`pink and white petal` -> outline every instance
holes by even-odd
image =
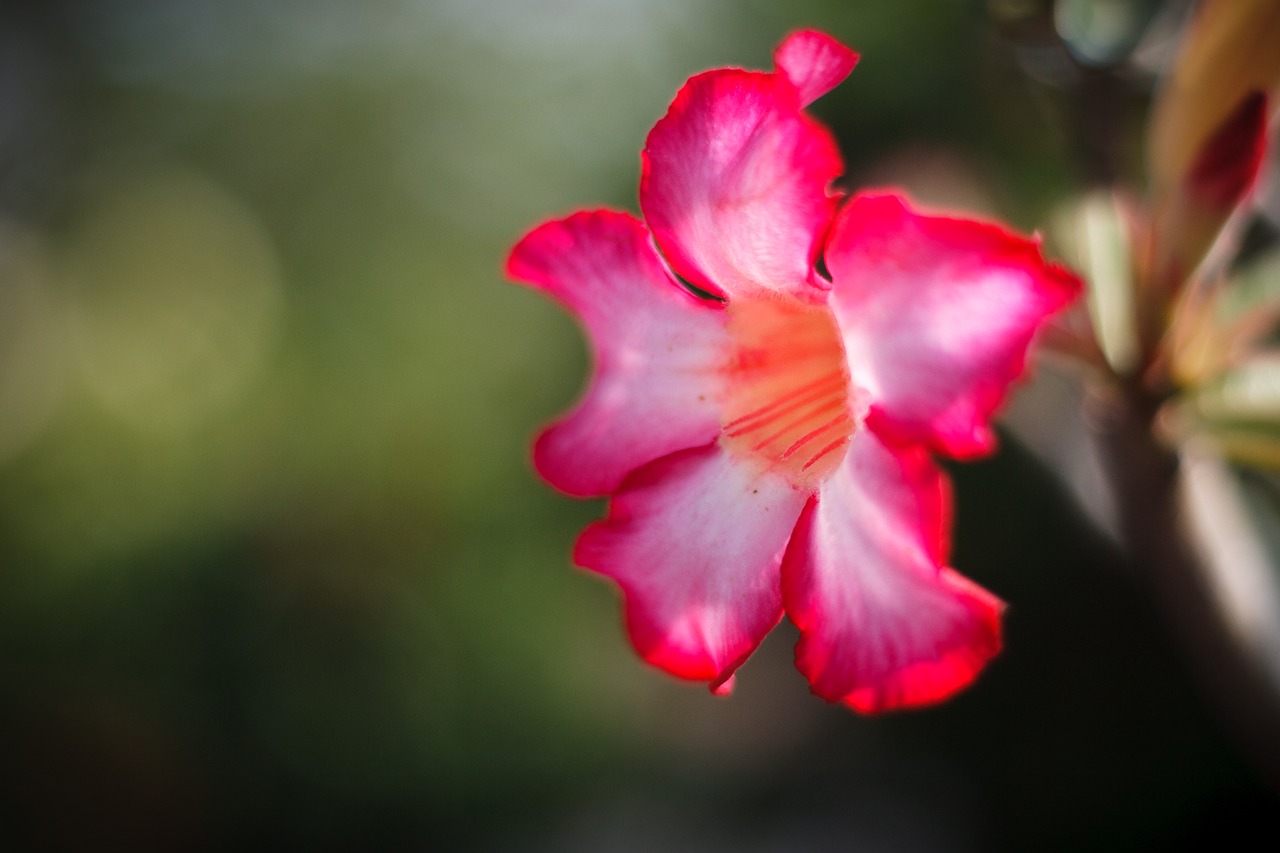
[[[675,271],[698,287],[721,298],[772,290],[815,300],[827,286],[812,270],[838,201],[828,187],[844,170],[836,144],[827,130],[802,112],[799,93],[787,79],[775,74],[726,69],[707,72],[691,78],[679,92],[666,115],[652,128],[642,153],[641,208],[658,245]]]
[[[716,370],[729,346],[721,304],[692,296],[671,277],[653,248],[644,225],[631,215],[607,211],[579,213],[538,226],[515,246],[508,263],[508,274],[554,297],[583,323],[594,354],[596,367],[585,394],[570,413],[544,430],[534,444],[534,466],[552,485],[574,496],[596,496],[611,493],[631,470],[675,451],[705,444],[719,435],[721,383]]]
[[[1003,605],[994,596],[942,565],[949,520],[949,490],[945,479],[923,448],[892,449],[879,441],[869,430],[855,434],[842,465],[804,508],[782,566],[785,611],[801,632],[795,660],[816,694],[866,713],[918,706],[942,700],[968,685],[1001,645],[1000,615]]]
[[[806,106],[832,89],[846,78],[860,60],[857,53],[826,34],[815,30],[805,30],[792,33],[777,48],[774,55],[775,64],[779,72],[786,77],[799,92],[801,104]]]
[[[667,456],[631,474],[611,501],[607,518],[588,527],[578,541],[574,556],[576,564],[615,579],[624,593],[628,633],[637,652],[648,662],[679,677],[710,682],[713,689],[723,692],[731,675],[782,617],[779,567],[785,547],[808,495],[781,478],[713,444]]]
[[[916,213],[897,194],[865,194],[851,199],[836,218],[824,257],[833,280],[831,303],[841,328],[853,383],[868,391],[873,401],[867,423],[889,440],[903,444],[923,442],[958,457],[972,457],[992,450],[996,440],[989,423],[1013,382],[1024,372],[1027,350],[1038,328],[1079,294],[1082,284],[1069,270],[1044,260],[1038,241],[1013,234],[998,225],[957,218]]]

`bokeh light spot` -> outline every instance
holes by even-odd
[[[236,402],[278,331],[282,297],[279,265],[271,241],[250,211],[210,181],[188,172],[172,169],[153,173],[95,202],[71,249],[70,273],[74,286],[76,349],[80,371],[89,390],[110,410],[140,428],[171,432],[193,427]]]

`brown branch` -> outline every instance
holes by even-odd
[[[1240,748],[1273,787],[1280,791],[1280,686],[1251,649],[1238,642],[1220,608],[1209,570],[1193,540],[1179,500],[1179,462],[1177,456],[1159,445],[1153,436],[1152,424],[1159,401],[1133,388],[1107,394],[1095,393],[1087,402],[1119,513],[1119,525],[1130,557],[1142,578],[1153,589],[1193,669]]]

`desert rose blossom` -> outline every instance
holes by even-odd
[[[844,202],[830,187],[844,168],[831,134],[803,110],[852,71],[857,55],[825,34],[806,30],[789,36],[775,52],[776,72],[717,69],[690,78],[648,137],[642,156],[641,219],[613,211],[580,212],[536,227],[509,256],[509,275],[553,296],[581,321],[592,344],[596,364],[588,389],[572,411],[537,437],[533,461],[544,478],[571,496],[610,496],[607,518],[586,528],[573,552],[577,564],[614,579],[624,591],[627,631],[643,659],[679,677],[707,681],[717,693],[729,690],[734,672],[785,614],[801,629],[795,660],[817,694],[867,713],[939,701],[968,684],[1000,647],[1000,600],[946,567],[950,516],[948,483],[931,454],[970,458],[993,450],[992,417],[1024,365],[1036,329],[1078,294],[1077,278],[1043,259],[1037,243],[992,224],[917,213],[896,193],[859,194]]]

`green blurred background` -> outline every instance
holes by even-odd
[[[685,76],[712,66],[769,67],[771,49],[789,28],[820,26],[864,54],[858,71],[814,110],[837,131],[853,186],[904,182],[924,201],[978,208],[1032,231],[1089,174],[1089,140],[1072,130],[1071,76],[1030,21],[1044,3],[655,0],[372,0],[59,0],[0,6],[0,843],[7,849],[224,849],[264,843],[303,848],[546,850],[857,850],[1198,849],[1229,829],[1273,826],[1277,802],[1230,740],[1143,587],[1051,476],[1010,438],[995,459],[953,468],[957,491],[956,566],[1009,601],[1007,649],[972,690],[939,709],[866,720],[813,698],[790,662],[794,633],[783,626],[742,671],[736,695],[721,700],[645,667],[628,649],[613,588],[570,567],[571,541],[603,505],[566,500],[535,478],[526,450],[534,430],[573,401],[588,365],[577,327],[549,302],[501,280],[506,249],[532,224],[585,206],[635,207],[639,147]],[[1119,128],[1138,127],[1149,80],[1112,77]],[[1143,18],[1155,3],[1108,3]]]

